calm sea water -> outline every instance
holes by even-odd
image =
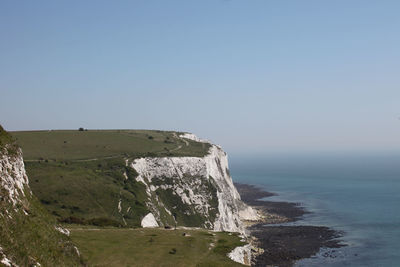
[[[264,157],[230,157],[230,168],[234,181],[258,185],[269,191],[280,194],[267,200],[299,202],[314,213],[305,216],[302,220],[295,223],[302,225],[319,225],[328,226],[344,232],[343,242],[349,246],[335,250],[335,258],[326,258],[322,256],[323,250],[315,257],[298,262],[296,266],[323,266],[328,267],[347,266],[366,267],[391,266],[396,267],[400,266],[400,155],[357,155],[353,154],[333,155],[308,155]]]

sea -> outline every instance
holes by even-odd
[[[285,201],[299,203],[311,212],[293,225],[304,225],[327,226],[342,232],[341,242],[347,247],[335,249],[331,256],[326,257],[327,250],[323,249],[316,255],[311,258],[302,260],[296,263],[297,267],[313,266],[336,267],[340,266],[369,267],[400,267],[400,153],[322,153],[287,155],[244,156],[234,155],[229,158],[231,174],[235,182],[257,185],[267,191],[277,193],[277,195],[266,199],[270,201]]]

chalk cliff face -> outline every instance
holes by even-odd
[[[0,196],[1,202],[0,211],[1,221],[13,221],[14,213],[17,212],[24,203],[25,193],[31,194],[31,192],[27,190],[28,180],[25,172],[23,160],[19,150],[14,156],[8,150],[13,148],[8,144],[3,147],[0,147],[0,190],[1,188]],[[0,242],[0,262],[6,266],[14,266],[16,265],[10,257],[3,250]],[[24,214],[25,216],[28,215],[23,207],[20,212]]]
[[[227,154],[218,146],[212,144],[207,155],[203,157],[179,157],[145,158],[136,159],[129,164],[138,172],[136,180],[145,184],[149,200],[147,204],[156,221],[160,225],[171,225],[175,224],[188,226],[203,227],[219,231],[244,232],[241,219],[252,220],[257,220],[258,216],[255,210],[245,204],[240,200],[240,196],[233,184],[229,172]],[[198,142],[209,142],[201,139],[192,134],[182,134],[181,138],[191,139]]]
[[[2,195],[3,201],[6,201],[10,203],[14,206],[18,203],[22,203],[26,192],[30,195],[32,194],[29,188],[28,183],[28,177],[27,177],[23,161],[22,154],[20,150],[14,151],[17,153],[11,156],[8,152],[7,147],[4,147],[0,153],[0,186],[4,192]]]
[[[56,226],[55,221],[41,208],[40,204],[32,194],[29,186],[21,151],[11,140],[10,136],[0,127],[0,265],[11,266],[41,266],[41,264],[47,266],[80,266],[81,264],[75,248],[66,235],[60,232],[66,230]],[[49,255],[58,256],[55,258]],[[3,142],[7,138],[7,143]],[[59,249],[62,245],[63,249]]]

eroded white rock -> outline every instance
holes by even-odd
[[[152,213],[148,213],[142,220],[141,222],[141,226],[145,228],[159,227],[157,226],[159,226],[153,214]]]
[[[6,266],[13,267],[18,267],[18,265],[14,263],[9,259],[7,257],[4,253],[2,247],[0,247],[0,263],[1,263]]]
[[[55,226],[55,229],[61,233],[68,236],[70,235],[70,231],[67,229],[57,226]]]
[[[139,174],[136,179],[146,185],[146,191],[150,200],[154,193],[159,188],[164,190],[171,189],[174,195],[179,196],[183,203],[193,206],[196,211],[206,218],[206,227],[219,231],[244,232],[244,227],[239,214],[242,214],[243,218],[254,220],[257,218],[257,212],[242,202],[239,194],[233,184],[229,171],[227,154],[219,146],[211,144],[208,155],[201,157],[165,157],[159,158],[149,157],[136,159],[131,163],[131,167],[135,169]],[[204,181],[208,181],[209,179],[213,179],[213,185],[217,190],[218,210],[217,217],[211,221],[210,210],[210,204],[211,198],[210,194],[204,191]],[[148,205],[156,217],[160,220],[158,208],[164,204],[157,203],[157,205],[149,201]],[[172,179],[173,183],[157,185],[150,184],[154,178],[161,179]],[[202,142],[208,142],[187,133],[180,136],[180,137]]]
[[[182,134],[178,137],[184,138],[198,142],[207,143],[211,143],[210,141],[203,139],[202,139],[198,137],[194,134],[190,133],[185,133],[183,134]]]
[[[249,206],[245,205],[240,205],[239,203],[239,216],[241,220],[250,221],[256,221],[260,220],[260,217],[256,210]]]
[[[25,190],[28,190],[28,177],[27,177],[21,151],[22,150],[18,149],[17,155],[8,155],[5,148],[3,151],[0,151],[0,187],[5,189],[8,193],[8,200],[14,205],[20,202],[22,197],[25,195]]]
[[[228,257],[234,261],[242,264],[250,266],[251,264],[251,245],[248,244],[243,246],[237,247],[229,253],[228,252]]]

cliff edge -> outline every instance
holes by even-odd
[[[82,265],[79,254],[77,249],[68,238],[66,230],[57,226],[54,219],[50,217],[33,195],[30,189],[28,178],[26,174],[21,150],[15,143],[11,136],[0,126],[0,266],[78,266]]]
[[[138,174],[135,180],[142,183],[146,186],[146,191],[148,198],[147,205],[154,219],[152,224],[141,223],[145,226],[166,225],[180,225],[205,228],[217,231],[227,231],[244,233],[244,228],[242,220],[258,220],[259,218],[256,211],[242,202],[240,196],[233,183],[229,171],[227,154],[219,146],[197,137],[193,134],[186,133],[179,136],[181,138],[210,144],[208,154],[203,157],[148,157],[136,159],[128,163]]]

